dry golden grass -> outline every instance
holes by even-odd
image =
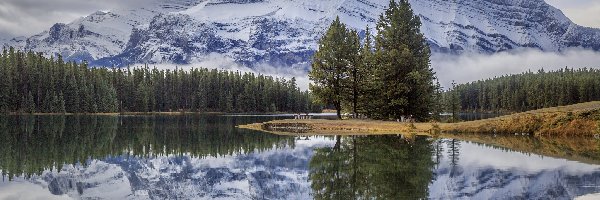
[[[275,129],[265,128],[265,126],[274,127],[284,127],[305,126],[311,129],[301,134],[314,135],[362,135],[366,134],[370,135],[407,133],[421,135],[430,135],[435,128],[433,123],[402,123],[386,121],[368,120],[326,120],[322,119],[306,120],[298,120],[289,119],[285,120],[277,120],[264,123],[260,123],[237,126],[241,128],[265,131],[282,135],[298,135],[298,133],[289,132]]]
[[[387,121],[363,120],[280,120],[257,124],[243,125],[238,127],[257,130],[266,130],[273,133],[282,134],[298,134],[285,131],[285,127],[293,127],[298,126],[309,127],[300,134],[317,135],[340,135],[383,134],[394,134],[403,133],[423,135],[434,135],[438,133],[469,133],[492,134],[511,134],[545,136],[588,136],[599,134],[600,106],[600,102],[590,102],[586,103],[537,110],[489,119],[474,121],[455,123],[402,123]]]
[[[323,112],[321,113],[337,113],[337,111],[335,110],[329,109],[325,109],[321,111]]]
[[[600,102],[589,102],[573,105],[549,108],[520,113],[489,119],[451,124],[444,124],[442,129],[447,132],[472,133],[521,134],[532,134],[538,136],[590,136],[598,133],[598,120],[600,120]]]

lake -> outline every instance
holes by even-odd
[[[600,196],[600,141],[593,138],[570,139],[566,138],[540,139],[524,136],[492,136],[452,135],[435,138],[421,137],[405,137],[401,135],[369,136],[297,137],[276,135],[234,128],[236,125],[290,118],[290,115],[268,116],[246,115],[182,115],[180,116],[0,116],[0,169],[2,176],[0,183],[0,199],[250,199],[513,199],[572,199],[578,197],[593,199]]]

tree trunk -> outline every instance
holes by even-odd
[[[334,137],[336,138],[336,142],[333,149],[334,149],[334,150],[339,152],[339,151],[341,147],[341,136],[337,135],[339,136]]]
[[[341,104],[340,103],[336,103],[336,107],[338,119],[342,119],[341,112]]]
[[[354,119],[358,118],[357,105],[358,100],[357,99],[356,94],[353,100],[353,115]]]

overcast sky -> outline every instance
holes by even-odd
[[[147,0],[0,0],[0,38],[11,38],[17,36],[30,36],[49,29],[52,25],[59,22],[68,23],[81,17],[86,16],[99,10],[109,10],[115,8],[124,8],[131,7]]]
[[[11,38],[17,36],[30,36],[48,29],[55,23],[59,22],[68,23],[80,17],[85,16],[99,10],[108,10],[114,8],[125,8],[138,5],[146,0],[0,0],[0,39]],[[600,0],[545,0],[549,3],[561,9],[570,18],[577,23],[581,25],[600,28]]]

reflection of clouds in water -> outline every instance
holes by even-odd
[[[273,148],[265,151],[242,154],[200,158],[193,158],[188,155],[180,156],[160,156],[153,158],[127,158],[123,157],[109,158],[103,161],[93,161],[86,167],[69,165],[60,173],[45,172],[42,177],[27,181],[20,179],[16,182],[0,182],[0,199],[28,191],[29,195],[36,195],[47,200],[50,194],[44,186],[48,184],[43,177],[70,179],[93,185],[95,187],[84,189],[84,196],[121,197],[144,199],[155,192],[183,195],[183,197],[208,198],[216,194],[243,199],[264,195],[271,195],[272,199],[311,199],[312,190],[308,175],[308,163],[312,159],[315,148],[334,146],[335,139],[331,137],[311,137],[307,140],[303,137],[297,137],[294,147]],[[557,196],[564,197],[598,192],[595,182],[600,174],[598,166],[561,159],[486,147],[471,142],[460,142],[458,165],[454,175],[450,175],[452,168],[449,160],[448,143],[444,143],[443,156],[440,166],[434,169],[436,175],[429,187],[430,199],[458,199],[462,198],[473,199],[508,198],[522,195],[531,195],[530,198],[543,197],[548,198],[548,191],[558,189]],[[69,193],[73,198],[77,196],[76,190],[72,189]],[[195,192],[200,193],[205,196],[194,196]],[[125,178],[118,174],[126,174]],[[106,192],[99,193],[100,189]]]
[[[600,193],[594,193],[596,194],[591,194],[585,195],[578,197],[575,198],[575,200],[596,200],[600,199]]]
[[[459,164],[464,167],[483,168],[490,167],[499,170],[513,170],[522,171],[526,173],[537,173],[543,171],[561,171],[573,175],[581,175],[596,172],[600,172],[600,166],[582,163],[568,160],[549,157],[533,154],[527,154],[519,152],[511,152],[504,150],[489,148],[483,148],[475,143],[465,142],[461,142],[461,153],[466,152],[460,155],[460,159]]]
[[[451,81],[454,80],[458,83],[463,83],[500,76],[508,74],[517,74],[531,70],[533,73],[542,68],[547,72],[567,67],[572,68],[581,68],[585,67],[592,68],[600,68],[600,52],[578,49],[569,49],[561,53],[551,52],[543,52],[536,50],[518,50],[510,52],[503,52],[489,55],[487,54],[465,54],[458,56],[450,55],[434,54],[431,59],[432,61],[432,66],[436,72],[442,86],[449,89]]]
[[[65,195],[54,195],[46,188],[40,185],[35,184],[27,181],[20,178],[18,178],[12,182],[8,182],[8,180],[0,181],[0,199],[39,199],[52,200],[73,199]]]
[[[529,199],[569,199],[580,195],[600,192],[600,166],[582,163],[568,160],[512,151],[505,149],[499,149],[468,142],[460,142],[458,165],[453,167],[450,160],[448,141],[443,146],[443,156],[439,166],[435,168],[436,178],[430,185],[430,199],[512,199],[516,197],[525,197]]]

